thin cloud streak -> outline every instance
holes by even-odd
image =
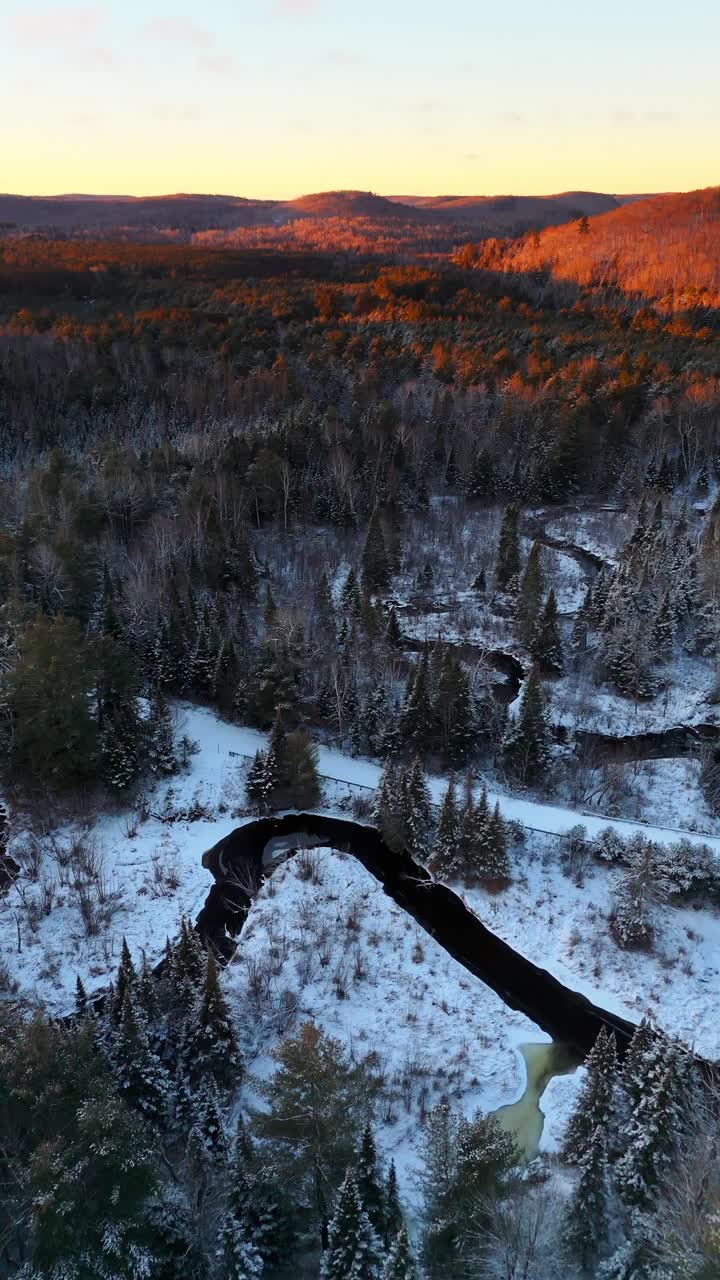
[[[141,34],[152,39],[168,40],[190,45],[196,47],[209,48],[214,42],[215,38],[213,33],[207,29],[185,21],[181,19],[167,18],[157,18],[141,26]]]
[[[64,6],[59,8],[48,8],[19,10],[10,18],[10,27],[16,38],[24,42],[35,44],[46,44],[67,43],[94,35],[107,19],[107,13],[104,7],[98,6]]]

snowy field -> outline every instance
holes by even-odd
[[[414,1142],[425,1110],[444,1099],[469,1115],[478,1108],[488,1112],[518,1099],[525,1089],[525,1067],[517,1046],[525,1042],[548,1043],[550,1038],[521,1013],[509,1009],[492,990],[457,963],[386,895],[372,876],[351,857],[324,848],[280,867],[258,895],[243,931],[241,944],[223,979],[243,1033],[249,1070],[262,1077],[272,1073],[270,1051],[280,1038],[310,1019],[339,1040],[356,1059],[372,1051],[378,1054],[386,1084],[380,1108],[378,1138],[387,1156],[394,1156],[406,1196],[413,1198]],[[554,1112],[552,1133],[560,1132],[576,1092],[570,1085]]]
[[[720,916],[716,912],[667,905],[655,907],[656,939],[651,952],[619,949],[609,930],[610,894],[621,872],[612,868],[594,867],[585,875],[581,888],[564,874],[548,841],[537,837],[534,849],[523,846],[514,854],[512,884],[500,894],[490,894],[479,887],[452,886],[490,929],[568,987],[587,996],[596,1004],[635,1023],[646,1015],[669,1034],[679,1036],[707,1058],[720,1059]]]

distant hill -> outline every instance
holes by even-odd
[[[467,196],[457,195],[386,197],[368,191],[344,190],[305,195],[289,201],[255,199],[222,194],[177,193],[146,197],[120,195],[66,194],[44,197],[0,195],[0,225],[25,233],[148,240],[189,240],[196,235],[268,228],[270,234],[295,222],[332,223],[335,240],[340,234],[340,224],[362,226],[365,238],[371,237],[373,226],[396,229],[402,224],[411,236],[428,236],[434,228],[433,247],[443,244],[445,251],[462,242],[473,237],[511,236],[619,208],[620,203],[635,197],[617,197],[594,192],[569,192],[546,196]]]
[[[682,194],[664,195],[628,202],[613,211],[588,219],[587,225],[577,222],[543,230],[540,234],[501,244],[489,241],[477,247],[476,265],[506,272],[546,272],[553,280],[572,282],[584,288],[616,288],[674,311],[700,305],[720,307],[720,186]],[[460,255],[470,256],[465,248]]]
[[[369,192],[353,190],[341,190],[307,195],[285,203],[283,207],[285,213],[289,215],[294,211],[304,216],[321,217],[371,218],[378,220],[401,217],[418,218],[418,210],[410,205]]]
[[[601,213],[618,207],[618,201],[614,196],[593,192],[569,192],[548,196],[463,196],[453,195],[422,197],[407,196],[389,197],[391,201],[411,205],[417,208],[449,216],[461,221],[492,221],[500,230],[503,225],[514,226],[519,220],[539,226],[554,224],[580,216]]]

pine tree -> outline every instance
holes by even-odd
[[[676,1102],[673,1076],[675,1064],[672,1058],[666,1063],[656,1063],[643,1079],[643,1092],[633,1109],[624,1135],[626,1146],[625,1152],[616,1165],[615,1173],[618,1190],[626,1203],[647,1209],[652,1203],[660,1178],[669,1168],[674,1143],[681,1125]]]
[[[463,869],[463,878],[468,883],[474,882],[478,877],[478,872],[483,862],[486,852],[490,814],[487,787],[483,785],[479,799],[475,802],[472,789],[472,781],[468,777],[466,799],[460,832]]]
[[[79,1018],[85,1018],[88,1013],[88,1001],[85,988],[79,975],[76,977],[75,1000],[75,1011]]]
[[[533,668],[528,677],[517,718],[509,724],[503,746],[503,759],[507,770],[521,781],[532,784],[542,777],[550,762],[550,730],[547,718],[545,699],[537,670]]]
[[[117,706],[106,715],[100,737],[101,777],[112,791],[124,791],[136,781],[142,771],[144,760],[144,739],[134,699]]]
[[[265,752],[258,749],[247,773],[245,785],[246,796],[249,803],[259,812],[265,812],[269,810],[273,787],[268,776],[267,763],[267,756]]]
[[[382,1280],[417,1280],[417,1267],[410,1246],[406,1228],[403,1223],[392,1241],[382,1274]]]
[[[387,590],[391,575],[390,562],[381,523],[376,509],[370,518],[365,545],[362,557],[362,575],[364,588],[375,593],[381,593]]]
[[[386,1237],[385,1243],[389,1244],[392,1239],[393,1241],[404,1225],[404,1217],[400,1201],[395,1162],[391,1160],[385,1187]]]
[[[530,653],[534,661],[542,671],[556,675],[562,674],[564,663],[562,644],[558,623],[556,600],[554,590],[550,589],[544,609],[535,626],[530,643]]]
[[[507,849],[507,835],[506,826],[501,814],[499,803],[497,801],[489,817],[486,830],[485,852],[478,869],[478,875],[484,881],[499,885],[510,880],[510,867]]]
[[[460,835],[460,820],[457,804],[454,778],[451,774],[441,808],[430,860],[430,866],[437,877],[443,879],[451,879],[459,873],[461,862]]]
[[[401,786],[403,824],[405,841],[405,846],[412,856],[424,861],[429,853],[433,821],[432,801],[425,777],[421,760],[417,756],[409,769],[404,773]]]
[[[210,1079],[216,1087],[224,1090],[239,1086],[242,1076],[243,1064],[231,1015],[220,986],[217,966],[213,957],[208,952],[202,995],[196,1009],[190,1014],[183,1035],[178,1062],[178,1077],[181,1085],[190,1095],[201,1080]]]
[[[229,1269],[229,1275],[234,1275],[229,1265],[235,1257],[239,1243],[252,1245],[263,1265],[273,1265],[286,1254],[289,1246],[289,1235],[274,1189],[264,1177],[249,1133],[241,1116],[238,1121],[235,1140],[229,1164],[227,1202],[219,1236],[220,1253]]]
[[[425,649],[415,670],[412,682],[408,682],[405,705],[402,714],[402,732],[404,742],[409,749],[424,754],[431,750],[435,739],[435,719],[430,690],[428,649]]]
[[[664,594],[653,624],[652,645],[657,661],[668,662],[672,657],[675,628],[675,617],[669,589],[667,589]]]
[[[329,1225],[328,1247],[323,1256],[321,1266],[321,1280],[379,1280],[381,1260],[381,1247],[367,1214],[362,1207],[353,1170],[349,1168],[339,1192],[334,1215]]]
[[[520,560],[520,548],[518,526],[519,511],[516,503],[509,503],[504,513],[500,531],[495,574],[495,585],[499,591],[510,591],[516,588],[521,565]]]
[[[361,609],[361,598],[355,572],[351,566],[342,589],[340,600],[342,613],[350,623],[359,616]]]
[[[477,730],[475,712],[469,676],[448,648],[443,655],[438,679],[435,718],[440,727],[443,747],[449,763],[457,766],[465,764],[477,740]]]
[[[152,698],[147,729],[147,761],[150,772],[158,777],[168,777],[177,772],[178,764],[174,743],[171,711],[167,702],[160,692]]]
[[[617,1063],[617,1056],[614,1032],[609,1033],[602,1027],[584,1064],[586,1076],[565,1134],[564,1149],[565,1158],[576,1163],[582,1160],[588,1148],[591,1138],[598,1126],[602,1126],[607,1134],[610,1130],[613,1114],[613,1101]]]
[[[597,1125],[590,1135],[585,1152],[580,1163],[580,1178],[568,1205],[565,1226],[565,1240],[570,1250],[586,1269],[593,1262],[608,1233],[607,1208],[608,1186],[608,1164],[605,1131],[602,1125]]]
[[[188,1138],[188,1160],[195,1165],[197,1171],[207,1172],[216,1163],[225,1162],[227,1155],[227,1142],[218,1092],[212,1078],[204,1076],[194,1091],[192,1114],[193,1119]]]
[[[140,1111],[151,1124],[161,1127],[167,1114],[169,1099],[169,1082],[164,1068],[151,1048],[143,1013],[137,1002],[136,990],[129,984],[125,991],[120,1023],[113,1045],[114,1072],[119,1093],[131,1106]]]
[[[544,578],[541,560],[541,544],[536,538],[532,544],[520,585],[516,610],[516,616],[520,637],[527,646],[531,642],[539,617],[544,591]]]
[[[481,598],[485,596],[487,589],[487,582],[485,570],[481,569],[473,580],[472,587],[473,591]]]
[[[363,1131],[355,1168],[355,1173],[360,1201],[378,1238],[383,1239],[386,1232],[386,1214],[385,1197],[374,1134],[368,1121]]]
[[[137,975],[127,942],[123,935],[121,947],[121,958],[115,983],[112,990],[110,1005],[110,1013],[112,1021],[116,1026],[121,1022],[126,991],[135,986]]]
[[[385,644],[391,652],[396,653],[402,649],[402,633],[394,605],[390,610],[385,631]]]
[[[388,757],[383,768],[378,789],[375,796],[373,815],[385,843],[389,848],[397,851],[403,848],[405,843],[404,809],[402,785],[402,776],[393,757]]]

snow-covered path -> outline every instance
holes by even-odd
[[[673,843],[681,835],[694,842],[707,844],[720,855],[720,839],[692,832],[620,819],[614,819],[496,792],[489,792],[492,803],[499,802],[503,816],[527,828],[551,834],[562,834],[580,822],[592,837],[610,825],[626,836],[636,830],[659,843]],[[185,731],[200,743],[204,755],[212,751],[214,744],[218,754],[231,759],[230,752],[251,756],[266,745],[267,736],[257,730],[223,722],[209,709],[182,704]],[[370,788],[377,786],[381,771],[379,764],[366,759],[349,757],[333,749],[319,747],[319,765],[321,774],[347,784]],[[438,804],[441,800],[447,783],[446,777],[431,777],[428,782],[433,798]]]

